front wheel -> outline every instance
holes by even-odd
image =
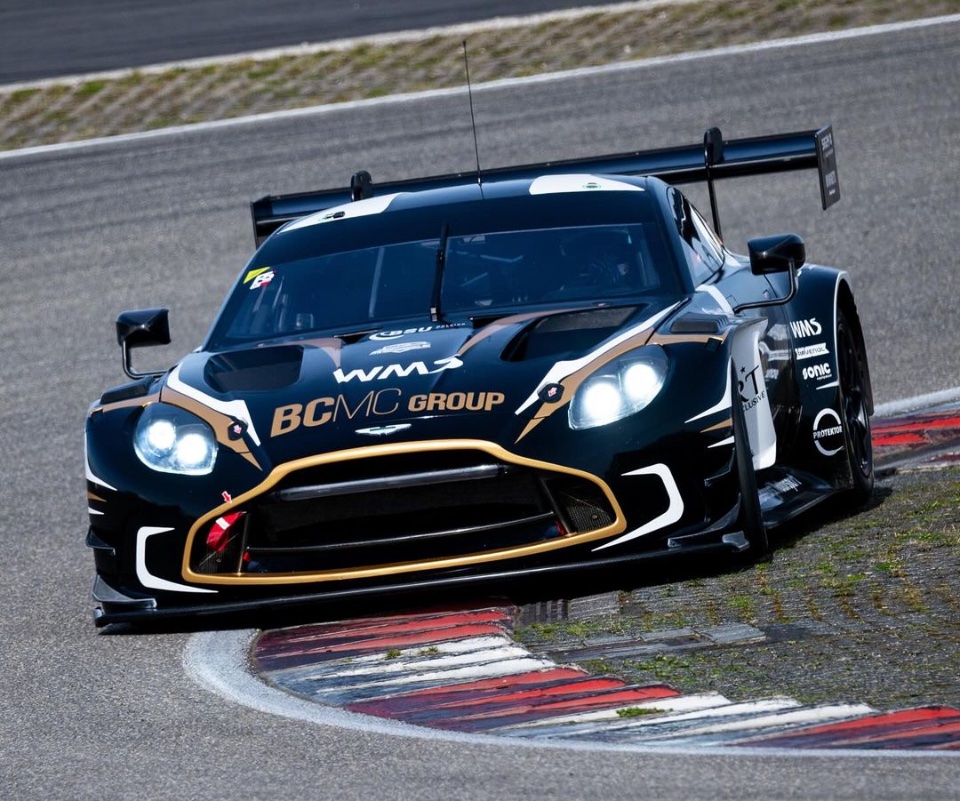
[[[875,480],[871,430],[869,418],[866,355],[861,341],[856,335],[843,311],[838,311],[836,336],[840,394],[845,445],[852,481],[848,496],[854,503],[861,505],[867,502],[872,494]]]

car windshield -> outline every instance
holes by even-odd
[[[676,295],[683,291],[658,224],[651,222],[552,227],[455,235],[437,230],[437,237],[394,242],[306,257],[258,267],[251,266],[228,299],[207,345],[215,349],[257,340],[316,332],[335,334],[371,329],[389,321],[426,316],[436,303],[438,274],[440,278],[439,312],[446,320],[486,317],[552,305],[625,299],[639,295]],[[443,246],[442,271],[437,254]]]

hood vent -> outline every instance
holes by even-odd
[[[729,321],[716,316],[693,313],[689,313],[680,316],[674,321],[669,330],[671,334],[681,335],[686,334],[718,334]]]
[[[299,345],[285,345],[217,354],[210,358],[204,368],[204,379],[211,388],[220,393],[278,390],[296,383],[300,376],[304,348]]]
[[[627,320],[637,312],[638,306],[579,310],[543,317],[531,323],[506,346],[502,354],[503,360],[513,362],[578,353],[588,352],[623,327]]]

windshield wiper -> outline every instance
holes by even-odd
[[[444,267],[445,267],[447,242],[449,233],[449,224],[445,222],[442,227],[438,247],[436,253],[436,269],[433,290],[430,307],[430,313],[431,321],[436,322],[441,321],[441,308],[440,310],[442,288]]]

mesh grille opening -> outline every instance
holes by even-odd
[[[305,469],[288,476],[271,492],[246,505],[242,528],[235,530],[222,553],[212,554],[202,535],[197,536],[191,561],[203,573],[270,574],[359,569],[410,562],[424,563],[528,545],[604,528],[615,520],[615,514],[601,488],[590,481],[574,476],[503,463],[493,475],[477,480],[457,480],[461,468],[491,463],[489,454],[469,452],[442,452],[384,457]],[[334,484],[339,487],[386,476],[398,476],[449,470],[453,479],[421,486],[355,492],[283,501],[281,491]]]

